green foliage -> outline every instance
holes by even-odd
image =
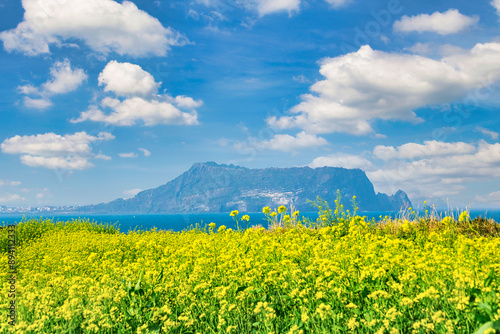
[[[72,219],[71,221],[63,222],[55,222],[51,219],[23,219],[16,226],[16,247],[21,247],[26,244],[35,241],[48,234],[62,232],[66,233],[78,231],[92,231],[97,233],[112,234],[119,233],[119,228],[114,224],[104,224],[95,222],[88,219]],[[0,229],[0,251],[7,252],[8,248],[8,240],[7,225],[4,225],[2,229]]]
[[[263,208],[270,228],[250,228],[235,231],[212,223],[195,225],[181,232],[147,231],[138,230],[124,234],[113,228],[85,221],[54,223],[48,219],[20,223],[22,245],[17,252],[19,292],[17,298],[18,323],[14,329],[6,324],[7,301],[0,300],[0,333],[287,333],[467,333],[500,334],[500,239],[498,223],[483,218],[469,219],[468,212],[453,216],[438,217],[432,212],[420,217],[410,208],[395,219],[386,217],[377,222],[358,216],[354,197],[352,213],[343,208],[339,192],[334,209],[319,198],[314,202],[320,215],[316,221],[301,219],[297,211],[281,206],[274,210]],[[0,273],[6,272],[7,254],[0,251]],[[234,211],[231,216],[246,223],[251,219]],[[9,284],[3,283],[0,293],[6,294]]]
[[[267,206],[263,208],[262,212],[265,214],[269,229],[271,230],[284,229],[295,228],[299,228],[304,227],[307,222],[303,219],[301,222],[299,215],[299,211],[294,210],[293,205],[290,209],[290,213],[288,213],[288,209],[284,205],[280,205],[277,210],[271,210],[271,208]]]
[[[350,229],[354,226],[363,227],[371,226],[375,224],[375,220],[371,221],[367,221],[365,216],[362,217],[357,215],[358,207],[356,201],[356,196],[353,196],[352,201],[352,205],[353,213],[345,209],[342,203],[342,198],[339,190],[337,190],[337,196],[335,202],[335,208],[333,211],[327,202],[318,197],[315,201],[308,201],[310,204],[318,209],[318,217],[315,223],[307,219],[307,225],[318,228],[327,227],[331,227],[335,228],[336,234],[339,236],[344,236],[348,234]]]

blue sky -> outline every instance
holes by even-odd
[[[93,204],[132,196],[140,190],[156,187],[180,175],[196,162],[231,163],[252,168],[305,166],[314,167],[331,166],[364,169],[378,192],[392,194],[402,188],[413,202],[476,208],[497,208],[500,204],[500,116],[500,0],[470,1],[259,0],[127,1],[28,0],[22,1],[0,0],[0,169],[0,204],[9,206]]]

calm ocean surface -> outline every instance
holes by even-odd
[[[148,230],[155,228],[164,230],[181,231],[188,228],[193,225],[198,224],[204,225],[213,222],[218,226],[225,225],[229,228],[236,228],[235,223],[228,213],[198,213],[196,214],[147,214],[125,215],[68,214],[61,214],[25,215],[24,219],[29,219],[34,218],[39,219],[42,217],[52,219],[55,221],[69,221],[73,219],[85,218],[100,223],[105,223],[116,224],[119,228],[121,232],[127,232],[131,230],[138,229]],[[479,216],[491,218],[500,223],[500,211],[470,211],[471,219]],[[17,223],[23,220],[23,214],[4,214],[0,216],[0,223],[7,224]],[[250,219],[249,226],[261,224],[262,226],[267,227],[267,222],[263,213],[249,213]],[[369,219],[375,218],[377,221],[380,215],[395,217],[398,212],[359,212],[359,216],[365,216]],[[318,216],[318,212],[301,213],[300,216],[305,216],[315,221]],[[240,227],[246,227],[246,225],[240,223]],[[245,213],[240,213],[240,218]]]

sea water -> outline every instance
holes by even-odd
[[[202,213],[180,214],[127,214],[113,215],[91,214],[75,213],[55,214],[46,213],[37,215],[31,214],[26,215],[18,214],[4,214],[0,216],[0,222],[4,225],[11,224],[15,224],[25,219],[51,219],[55,222],[60,221],[65,222],[74,219],[88,219],[95,222],[105,224],[115,224],[122,232],[126,233],[133,230],[150,230],[154,228],[161,230],[168,230],[177,232],[191,228],[197,224],[202,227],[212,222],[219,226],[224,225],[228,228],[236,229],[236,224],[233,218],[227,213]],[[267,228],[268,224],[265,215],[261,213],[248,213],[250,220],[248,223],[248,227],[259,225]],[[500,223],[500,211],[470,211],[471,219],[479,216],[487,218],[491,218]],[[366,216],[367,220],[375,219],[380,221],[380,216],[398,217],[398,212],[387,212],[357,212],[361,216]],[[315,222],[318,217],[318,212],[301,212],[299,217],[306,217]],[[239,221],[240,228],[247,228],[247,223]],[[454,217],[458,219],[458,215],[455,211]],[[239,216],[241,218],[245,213],[241,212]],[[438,212],[438,214],[444,214],[444,212]]]

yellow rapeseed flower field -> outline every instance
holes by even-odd
[[[386,219],[376,224],[366,221],[364,217],[342,214],[334,215],[323,206],[318,221],[312,223],[293,214],[285,216],[287,210],[263,208],[271,223],[268,229],[255,227],[242,230],[234,230],[214,224],[181,232],[150,231],[122,233],[111,227],[100,226],[84,221],[54,224],[49,221],[31,221],[18,224],[16,308],[17,318],[15,327],[8,324],[7,251],[5,245],[5,235],[1,234],[0,272],[1,276],[0,333],[458,333],[472,333],[481,328],[484,333],[500,333],[500,239],[496,225],[489,226],[488,234],[472,224],[467,215],[461,215],[459,220]]]

